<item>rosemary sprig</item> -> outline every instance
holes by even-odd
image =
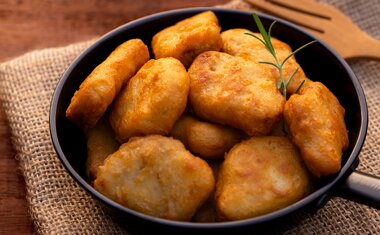
[[[275,62],[263,61],[258,61],[259,63],[271,65],[277,68],[279,72],[280,78],[279,83],[278,81],[277,87],[282,93],[286,101],[287,95],[287,88],[290,82],[299,69],[298,67],[294,70],[292,74],[291,74],[286,81],[283,72],[283,67],[286,62],[293,56],[298,52],[304,48],[316,42],[316,40],[310,42],[302,46],[295,50],[291,53],[281,62],[279,60],[277,56],[274,48],[271,41],[271,37],[272,29],[276,22],[276,21],[272,22],[267,32],[258,16],[253,12],[253,17],[256,24],[261,34],[263,39],[255,35],[250,33],[245,34],[252,36],[257,39],[264,44],[269,53],[273,55]],[[295,92],[297,93],[305,82],[304,79],[297,88]]]

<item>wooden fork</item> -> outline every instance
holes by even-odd
[[[324,41],[337,51],[344,59],[360,58],[367,58],[380,60],[380,41],[372,37],[363,31],[339,10],[327,4],[316,2],[313,0],[245,0],[254,6],[267,12],[296,24],[302,27],[319,38]]]

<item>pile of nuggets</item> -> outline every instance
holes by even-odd
[[[96,189],[109,198],[131,209],[150,215],[171,220],[205,222],[240,220],[265,214],[288,206],[312,192],[312,180],[331,175],[340,170],[342,153],[347,148],[348,140],[344,117],[345,111],[337,99],[323,84],[309,80],[293,56],[284,66],[284,74],[286,78],[298,67],[298,71],[289,85],[287,91],[290,97],[287,101],[276,87],[279,75],[275,68],[257,61],[273,61],[272,56],[260,41],[246,34],[247,29],[230,29],[222,32],[215,13],[207,11],[183,20],[155,34],[151,42],[154,59],[150,59],[148,47],[139,39],[131,39],[118,46],[105,61],[98,65],[76,91],[66,112],[67,118],[82,128],[87,136],[87,174]],[[281,62],[291,52],[291,47],[273,37],[272,42]],[[306,80],[300,91],[295,93],[302,80]]]

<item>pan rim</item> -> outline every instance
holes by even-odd
[[[103,43],[122,32],[142,24],[172,15],[188,13],[187,14],[197,13],[208,10],[216,12],[227,12],[247,15],[252,13],[246,11],[209,7],[196,7],[194,8],[186,8],[162,12],[147,16],[130,22],[120,26],[111,31],[100,38],[77,57],[62,76],[54,92],[51,102],[49,120],[50,133],[54,148],[60,160],[71,176],[80,186],[97,199],[106,205],[112,208],[144,220],[174,227],[189,228],[208,229],[240,227],[250,225],[259,224],[277,219],[296,211],[310,204],[331,190],[340,181],[351,172],[353,166],[358,157],[365,140],[368,123],[368,111],[364,92],[358,79],[346,61],[342,58],[330,47],[321,41],[322,46],[335,57],[347,72],[354,87],[359,101],[361,120],[360,128],[357,139],[352,151],[345,164],[337,175],[333,180],[304,198],[289,206],[271,213],[243,220],[211,223],[200,223],[176,221],[159,218],[141,213],[128,208],[108,198],[97,191],[82,177],[76,172],[65,155],[58,139],[56,117],[58,102],[63,86],[73,70],[89,53],[99,47]],[[293,24],[266,14],[258,13],[259,16],[270,20],[275,20],[302,33],[307,35],[312,38],[317,38]]]

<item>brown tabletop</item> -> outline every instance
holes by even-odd
[[[157,0],[153,1],[145,0],[122,0],[118,1],[90,0],[85,1],[67,0],[56,1],[52,0],[2,0],[0,4],[0,63],[20,55],[26,52],[41,48],[61,46],[97,37],[118,26],[134,19],[147,15],[165,10],[197,6],[211,6],[228,2],[228,0]],[[24,180],[19,169],[14,150],[11,143],[10,132],[2,105],[0,105],[0,183],[0,234],[33,234],[33,226],[28,213],[28,207],[25,197],[26,192]]]

